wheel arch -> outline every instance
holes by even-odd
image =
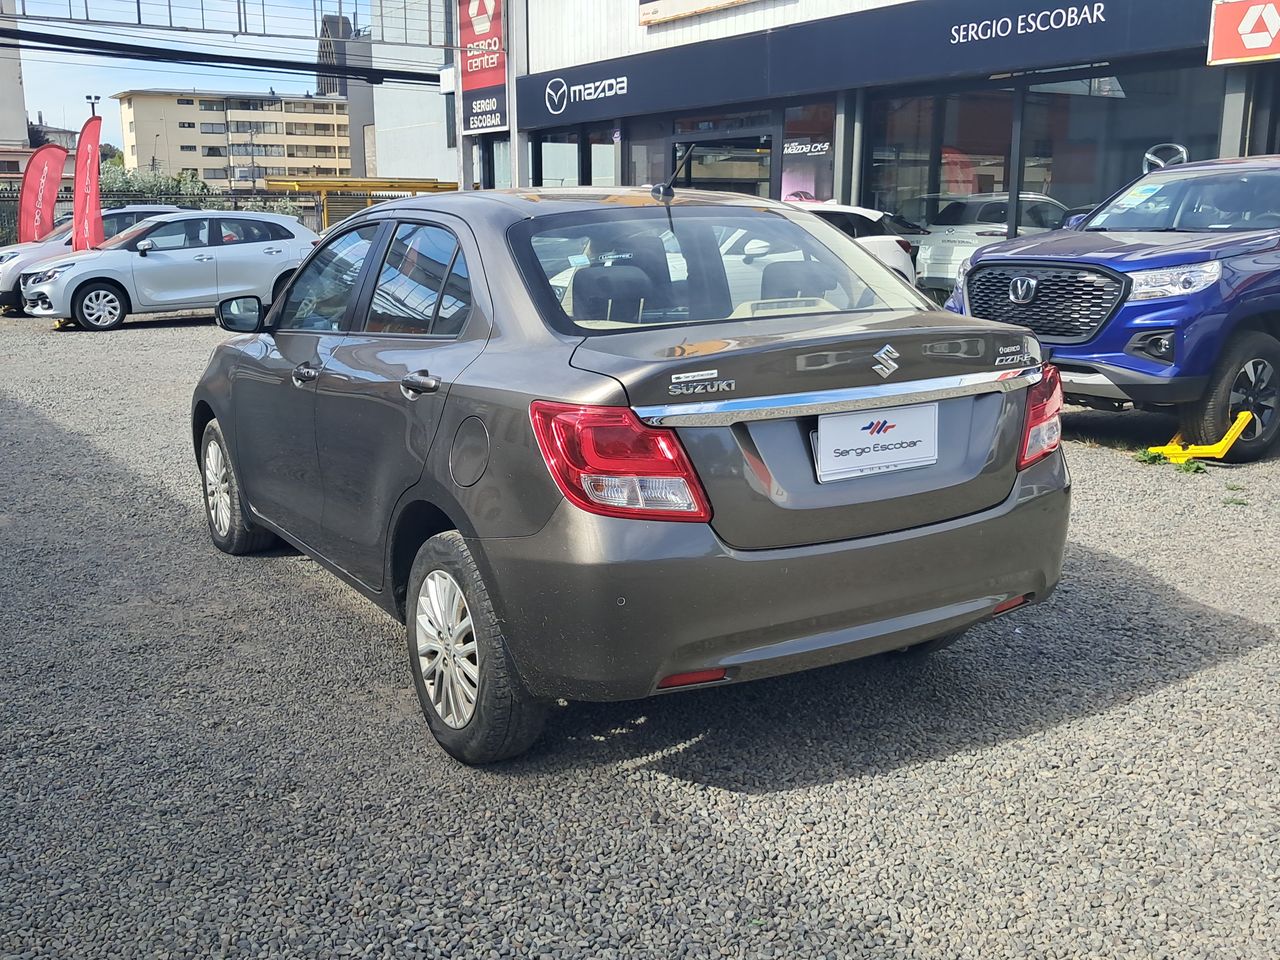
[[[463,532],[454,518],[437,504],[427,499],[415,498],[403,503],[392,522],[387,547],[386,574],[388,609],[403,622],[405,618],[406,597],[409,577],[414,560],[423,543],[435,535],[452,530]]]
[[[72,292],[70,302],[74,311],[74,305],[83,290],[91,284],[104,284],[114,287],[121,295],[124,307],[123,313],[127,315],[133,311],[132,300],[125,284],[113,277],[105,275],[99,275],[87,278],[77,283]]]
[[[1259,310],[1239,318],[1231,332],[1233,336],[1248,331],[1262,332],[1280,340],[1280,308]]]
[[[198,466],[200,462],[200,448],[204,433],[209,423],[216,419],[216,415],[211,405],[205,400],[201,399],[196,402],[193,408],[191,420],[193,448]]]
[[[272,284],[271,291],[272,305],[279,297],[285,287],[297,271],[297,267],[291,267],[282,271],[275,279]]]

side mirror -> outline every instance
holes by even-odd
[[[1077,214],[1067,218],[1062,225],[1062,229],[1074,230],[1078,228],[1088,215],[1086,214]]]
[[[766,240],[759,238],[755,238],[746,242],[743,248],[744,262],[749,263],[755,258],[768,255],[771,249],[771,244]]]
[[[215,318],[218,325],[228,331],[238,333],[258,333],[262,328],[264,310],[262,302],[257,296],[245,296],[222,301],[215,310]]]
[[[144,257],[152,250],[154,249],[154,241],[147,239],[142,239],[136,245],[136,249],[139,254]]]

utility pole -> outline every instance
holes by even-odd
[[[503,12],[505,20],[504,41],[507,68],[506,87],[512,188],[529,186],[528,135],[519,132],[517,104],[517,77],[525,72],[525,47],[524,38],[527,34],[527,18],[530,4],[515,2],[503,3]]]
[[[455,138],[457,154],[457,178],[459,190],[471,190],[474,183],[473,168],[473,140],[465,134],[463,75],[466,53],[462,46],[460,6],[455,0],[445,0],[454,21],[452,38],[454,46],[453,62],[455,117]]]

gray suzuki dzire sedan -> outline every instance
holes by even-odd
[[[192,432],[213,544],[232,555],[263,549],[280,538],[305,552],[406,624],[410,668],[428,726],[449,755],[468,763],[496,762],[531,747],[551,700],[618,700],[773,676],[888,651],[928,652],[952,642],[969,626],[1049,595],[1059,576],[1069,512],[1069,478],[1060,448],[1061,382],[1026,330],[942,312],[833,226],[800,209],[734,194],[579,189],[448,194],[380,204],[344,222],[319,244],[269,311],[253,297],[223,302],[218,323],[236,335],[217,348],[194,395]]]

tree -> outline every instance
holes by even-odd
[[[47,136],[39,126],[28,121],[27,124],[27,130],[29,146],[34,149],[46,144],[50,141]]]
[[[123,155],[121,149],[110,143],[105,142],[100,144],[100,160],[104,163],[114,162],[123,164]]]

